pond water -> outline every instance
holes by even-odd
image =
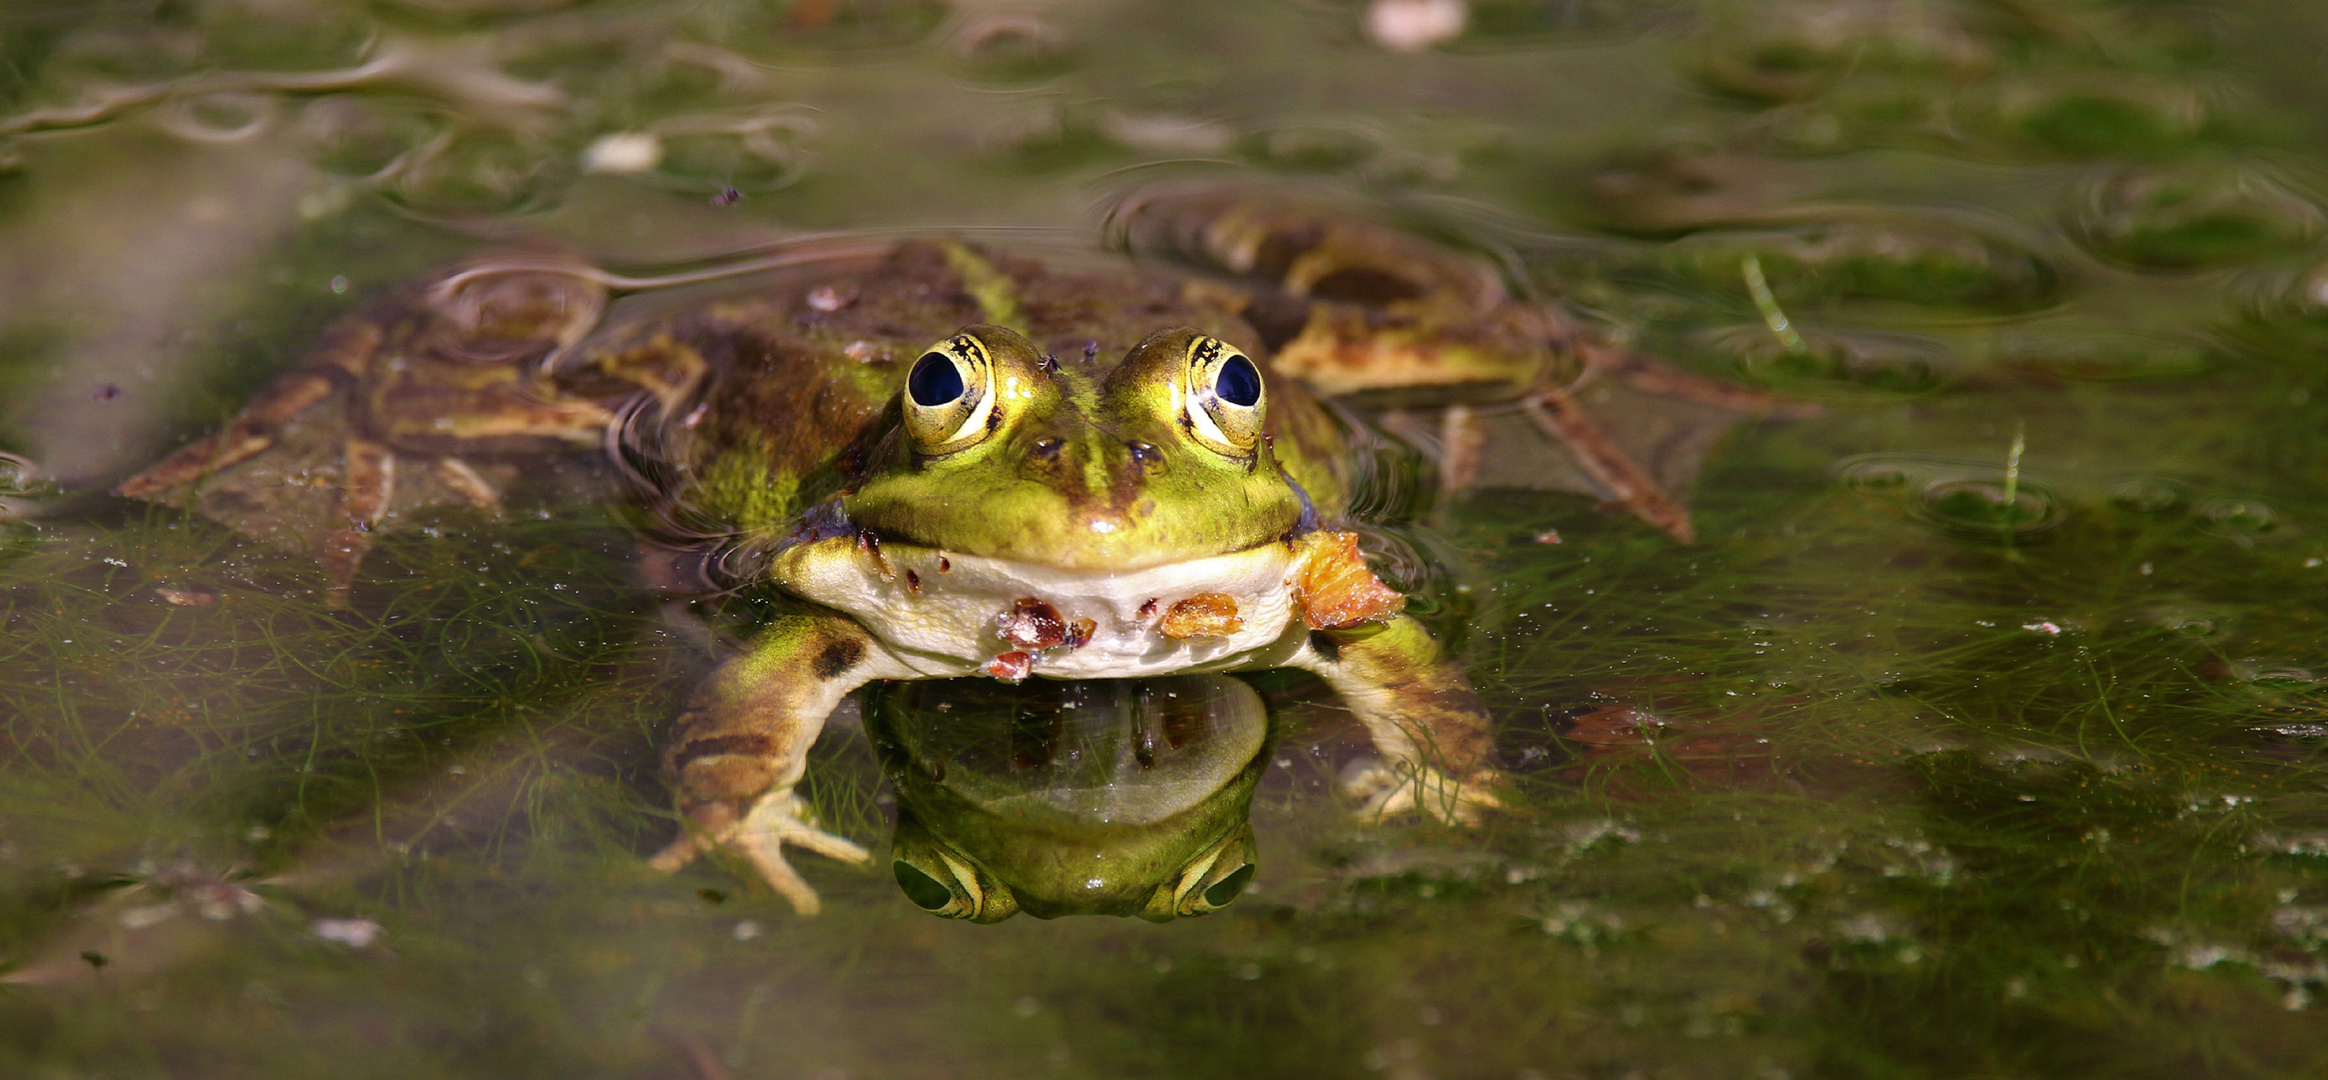
[[[2320,1077],[2328,1066],[2328,525],[2327,9],[2297,0],[1214,0],[1169,4],[905,0],[197,0],[0,6],[0,935],[0,1072],[10,1076],[661,1077]],[[1336,778],[1370,750],[1332,694],[1296,675],[1127,686],[902,684],[845,705],[812,755],[804,790],[830,829],[887,856],[901,803],[937,797],[895,762],[943,751],[963,800],[1029,801],[986,780],[1039,772],[1036,813],[1162,814],[1189,795],[1125,775],[1251,793],[1251,884],[1208,918],[945,921],[918,910],[909,878],[794,851],[824,910],[806,919],[734,861],[649,870],[675,821],[656,747],[752,607],[660,597],[604,479],[583,463],[513,491],[505,514],[438,509],[381,530],[343,608],[312,549],[106,492],[225,418],[365,298],[482,248],[554,244],[635,277],[714,266],[811,232],[950,229],[991,242],[1099,245],[1107,206],[1146,182],[1285,182],[1476,254],[1609,340],[1819,409],[1744,420],[1579,392],[1613,426],[1664,433],[1657,472],[1686,486],[1694,544],[1600,504],[1547,443],[1495,453],[1412,530],[1400,579],[1494,716],[1507,808],[1472,827],[1355,819]]]

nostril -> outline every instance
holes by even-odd
[[[1046,437],[1036,441],[1032,446],[1033,453],[1047,457],[1056,456],[1064,445],[1063,440],[1056,437]]]
[[[1151,464],[1162,460],[1163,455],[1161,450],[1152,444],[1140,441],[1134,441],[1127,444],[1130,454],[1134,461],[1144,464]]]

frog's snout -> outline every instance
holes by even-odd
[[[1138,490],[1142,481],[1165,467],[1162,452],[1146,442],[1120,439],[1099,430],[1087,428],[1082,430],[1051,430],[1033,433],[1023,445],[1019,468],[1022,476],[1067,497],[1074,504],[1091,506],[1113,506],[1122,496]]]

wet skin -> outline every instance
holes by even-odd
[[[964,677],[1094,679],[1299,667],[1323,678],[1362,722],[1384,765],[1355,784],[1368,819],[1415,810],[1460,823],[1497,804],[1487,719],[1462,674],[1370,569],[1347,522],[1362,483],[1361,456],[1397,450],[1317,392],[1370,392],[1455,403],[1517,397],[1621,503],[1686,540],[1687,514],[1602,436],[1565,390],[1579,365],[1734,405],[1741,397],[1582,338],[1552,311],[1513,299],[1482,265],[1366,222],[1281,201],[1186,191],[1133,203],[1122,219],[1148,242],[1243,276],[1244,285],[1067,258],[1035,259],[943,238],[803,247],[752,286],[609,311],[604,277],[560,257],[500,257],[406,289],[351,314],[225,429],[123,483],[121,493],[152,498],[266,451],[285,421],[314,409],[346,410],[345,487],[322,553],[342,603],[375,527],[385,523],[401,468],[484,507],[497,493],[461,456],[610,446],[634,478],[656,541],[708,553],[720,584],[768,581],[784,595],[783,610],[702,688],[670,733],[663,759],[687,826],[653,864],[669,871],[717,847],[736,852],[805,914],[818,900],[781,852],[788,843],[854,862],[867,852],[816,827],[794,790],[824,719],[845,695],[873,681]],[[1183,881],[1190,864],[1222,856],[1217,844],[1148,866],[1157,881]]]

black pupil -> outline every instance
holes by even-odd
[[[1221,365],[1215,377],[1214,392],[1222,400],[1241,407],[1252,407],[1260,401],[1262,387],[1260,376],[1250,360],[1242,356],[1233,356]]]
[[[924,407],[936,407],[958,400],[965,392],[965,385],[960,372],[951,359],[941,353],[933,351],[920,357],[909,375],[907,387],[909,396],[915,403]]]

